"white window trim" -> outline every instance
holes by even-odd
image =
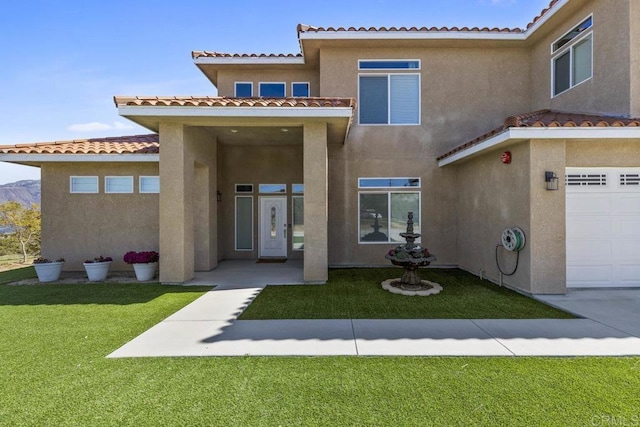
[[[358,188],[363,190],[372,189],[370,190],[383,189],[399,189],[403,190],[416,189],[421,189],[421,177],[358,177]],[[399,179],[406,180],[410,180],[417,179],[419,185],[414,187],[391,187],[387,186],[373,187],[364,187],[360,186],[361,180],[366,180],[366,179],[389,180]]]
[[[407,71],[414,72],[421,69],[421,59],[374,59],[370,58],[368,59],[358,59],[358,70],[367,71]],[[361,68],[361,63],[364,62],[400,62],[404,61],[409,62],[413,62],[418,61],[418,68],[378,68],[380,69],[372,68]]]
[[[308,82],[292,82],[291,85],[291,97],[300,97],[298,96],[294,96],[294,91],[293,89],[294,85],[301,84],[303,84],[307,86],[307,94],[309,94],[305,97],[309,97],[311,96],[310,89],[310,83]]]
[[[569,45],[572,44],[575,39],[582,37],[582,35],[592,31],[593,29],[593,14],[589,14],[584,18],[578,21],[578,24],[572,26],[570,30],[564,33],[550,44],[550,51],[551,55],[555,55],[559,52],[564,49]],[[584,33],[579,35],[575,37],[562,47],[555,51],[553,49],[555,44],[572,31],[582,23],[589,19],[591,17],[592,24]]]
[[[283,183],[261,183],[263,184],[258,184],[258,193],[261,194],[273,195],[274,194],[279,194],[284,195],[282,194],[287,194],[287,185]],[[260,188],[261,185],[271,185],[284,186],[284,191],[282,192],[263,192]]]
[[[157,178],[158,180],[158,188],[159,186],[159,178],[158,174],[153,176],[139,176],[138,185],[138,187],[139,193],[144,194],[159,194],[159,189],[156,193],[156,191],[143,191],[143,187],[142,183],[143,179],[147,179],[150,178],[154,179]]]
[[[238,97],[237,92],[237,85],[240,84],[249,84],[251,88],[251,95],[249,96],[253,97],[254,92],[253,87],[253,82],[247,82],[237,81],[239,82],[234,82],[234,97]]]
[[[286,97],[286,82],[259,82],[258,86],[259,90],[258,96],[261,98],[265,98],[264,97],[261,92],[261,85],[266,84],[274,84],[283,85],[284,93],[284,97]]]
[[[245,183],[247,184],[242,183],[238,183],[234,185],[234,187],[235,193],[240,194],[253,194],[254,192],[254,185],[250,183]],[[251,191],[238,191],[238,187],[241,186],[251,186]]]
[[[303,206],[304,204],[304,197],[305,196],[300,193],[295,194],[297,195],[292,195],[291,208],[291,245],[292,251],[299,252],[304,252],[304,246],[302,249],[298,249],[294,248],[294,225],[295,227],[294,220],[295,217],[294,212],[294,206],[295,204],[293,200],[294,199],[298,198],[303,199]]]
[[[254,226],[255,221],[254,214],[254,195],[236,195],[234,201],[234,250],[240,252],[250,252],[254,250],[254,243],[255,239]],[[238,249],[237,234],[237,228],[238,224],[237,217],[238,204],[237,202],[238,198],[251,198],[251,249]]]
[[[422,204],[422,191],[394,191],[390,189],[386,191],[358,191],[357,198],[358,196],[358,232],[357,236],[358,244],[363,245],[397,245],[400,243],[390,241],[390,236],[388,236],[389,240],[385,242],[365,242],[361,241],[361,231],[360,224],[361,226],[360,215],[361,215],[360,198],[360,194],[387,194],[388,198],[388,208],[387,217],[390,222],[391,214],[391,194],[393,193],[418,194],[418,218],[420,218],[420,228],[414,231],[419,234],[421,233],[422,223],[422,216],[421,212]],[[421,244],[421,240],[419,237],[416,242]]]
[[[134,193],[134,183],[133,176],[105,176],[104,181],[104,188],[105,194],[130,194]],[[107,181],[111,178],[118,178],[120,179],[125,178],[129,178],[131,182],[131,191],[109,191],[108,188]]]
[[[395,71],[394,72],[376,73],[358,73],[358,103],[361,99],[360,92],[360,76],[387,76],[389,83],[387,87],[388,88],[387,99],[388,110],[387,119],[387,123],[379,123],[373,124],[369,123],[363,124],[360,121],[360,110],[358,110],[358,125],[363,126],[421,126],[421,111],[422,105],[421,98],[422,100],[421,91],[421,73],[417,72],[408,72],[404,73]],[[418,75],[418,122],[409,124],[403,123],[390,123],[391,115],[391,110],[390,105],[391,101],[390,78],[391,75]]]
[[[588,30],[574,38],[561,48],[554,52],[553,51],[553,45],[559,40],[567,34],[567,32],[553,42],[550,47],[552,53],[550,62],[551,78],[550,92],[552,99],[563,94],[576,87],[592,79],[594,71],[594,54],[593,19],[593,15],[590,15],[578,22],[582,23],[590,17],[592,18],[592,25]],[[574,57],[573,48],[588,37],[591,37],[591,53],[590,76],[576,85],[573,81],[574,69]],[[564,55],[568,51],[570,51],[570,63],[569,67],[570,71],[570,86],[566,89],[554,95],[555,85],[555,60]]]
[[[99,192],[99,177],[97,176],[70,176],[69,187],[70,194],[98,194]],[[73,191],[73,179],[76,178],[91,178],[95,179],[96,187],[96,191]]]

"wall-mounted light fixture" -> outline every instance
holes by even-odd
[[[545,178],[546,190],[550,191],[554,190],[558,190],[558,179],[557,175],[553,172],[551,171],[546,171],[545,174]]]
[[[222,194],[218,189],[217,194],[217,202],[221,202],[222,200]]]

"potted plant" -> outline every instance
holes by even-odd
[[[159,257],[158,252],[152,251],[140,252],[130,251],[125,254],[123,260],[127,263],[133,265],[137,280],[140,281],[146,281],[150,280],[154,277]]]
[[[44,258],[41,257],[34,259],[33,264],[37,274],[39,281],[43,283],[57,281],[60,276],[64,262],[65,262],[64,258],[60,258],[54,261]]]
[[[89,281],[96,282],[104,281],[108,274],[110,266],[112,262],[112,257],[107,257],[100,256],[89,260],[84,261],[84,267],[86,271]]]

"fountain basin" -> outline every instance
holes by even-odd
[[[389,279],[382,282],[382,288],[392,293],[408,296],[426,296],[438,294],[442,291],[442,286],[436,283],[425,280],[421,280],[420,285],[407,285],[402,282],[400,278],[396,278],[394,279]]]

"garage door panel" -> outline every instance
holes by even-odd
[[[611,214],[612,205],[611,196],[607,194],[582,193],[580,194],[571,194],[567,195],[566,211],[567,215],[576,214],[582,215],[587,214]]]
[[[640,218],[636,217],[613,217],[611,223],[612,235],[611,235],[614,240],[627,239],[633,239],[640,238]]]
[[[607,287],[640,286],[640,186],[620,178],[624,174],[633,174],[637,182],[640,172],[640,168],[573,169],[567,168],[567,174],[574,173],[582,179],[586,176],[607,176],[606,184],[602,179],[598,185],[590,183],[572,188],[567,185],[566,202],[566,275],[568,287]]]
[[[608,216],[597,215],[599,216],[574,216],[568,217],[567,226],[567,236],[572,236],[573,239],[609,239],[612,233],[613,224],[608,221]]]
[[[625,193],[627,194],[618,194],[613,198],[613,202],[612,207],[614,212],[618,215],[622,215],[626,214],[631,215],[637,215],[640,210],[640,194]]]
[[[586,240],[585,238],[580,240],[575,240],[567,241],[567,262],[576,261],[586,263],[595,263],[599,264],[612,262],[613,254],[612,242],[610,240],[596,239]]]
[[[619,269],[620,271],[620,283],[626,286],[640,286],[640,264],[633,264],[629,265],[621,265]]]
[[[567,285],[574,284],[580,284],[580,286],[604,286],[611,281],[612,270],[611,266],[595,265],[567,265]]]

